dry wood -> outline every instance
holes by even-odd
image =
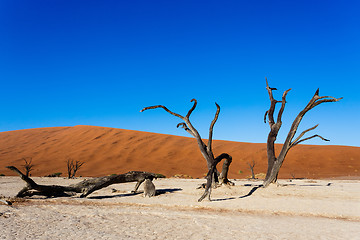
[[[185,117],[168,109],[168,108],[162,105],[151,106],[143,108],[140,112],[151,109],[162,108],[167,112],[174,116],[179,118],[185,122],[178,123],[177,127],[181,127],[195,138],[198,144],[198,146],[203,156],[206,160],[208,169],[207,180],[205,191],[203,195],[198,201],[202,201],[207,195],[210,201],[211,188],[213,184],[217,184],[219,181],[218,176],[218,172],[216,168],[217,164],[223,159],[226,159],[223,164],[222,174],[220,174],[221,183],[226,184],[233,185],[233,183],[228,180],[227,175],[230,164],[232,160],[231,156],[225,153],[222,154],[215,158],[213,153],[212,146],[213,128],[218,118],[220,111],[220,106],[216,103],[217,110],[213,119],[210,125],[209,132],[209,137],[206,145],[201,137],[199,133],[192,124],[189,118],[191,114],[197,106],[197,100],[192,98],[191,102],[194,102],[193,105],[186,115]]]
[[[71,179],[69,178],[74,178],[76,174],[76,173],[79,169],[84,163],[85,162],[81,162],[77,160],[74,163],[74,160],[70,158],[67,161],[67,166],[68,178]]]
[[[317,125],[302,132],[298,137],[293,140],[299,125],[302,119],[307,112],[316,106],[323,103],[328,102],[337,102],[343,98],[336,98],[329,96],[319,96],[319,90],[318,88],[314,95],[304,109],[298,114],[293,123],[288,133],[287,137],[279,154],[276,158],[275,151],[275,143],[277,136],[283,122],[281,121],[286,102],[286,97],[288,93],[291,89],[285,91],[282,96],[282,100],[278,101],[274,99],[272,91],[278,89],[274,88],[270,88],[267,79],[266,80],[267,90],[269,95],[270,101],[270,108],[266,112],[264,117],[265,123],[267,117],[270,128],[270,130],[267,141],[267,147],[268,167],[266,177],[262,186],[267,187],[271,183],[276,182],[279,171],[288,152],[291,148],[298,144],[302,142],[313,138],[318,137],[323,140],[330,141],[319,135],[315,135],[302,139],[301,139],[304,135],[306,133],[316,128],[319,125]],[[276,123],[274,117],[275,107],[277,103],[281,103],[281,107],[278,113]]]
[[[28,158],[24,158],[22,159],[26,162],[25,163],[23,166],[25,170],[25,174],[26,176],[30,176],[30,173],[33,169],[34,165],[32,163],[32,158],[30,157],[31,158],[26,159]]]
[[[82,198],[87,196],[95,191],[106,187],[113,184],[123,183],[130,182],[137,182],[137,183],[133,192],[136,192],[141,183],[145,181],[145,179],[151,179],[162,177],[158,174],[146,172],[136,171],[131,171],[127,173],[123,174],[105,176],[96,178],[87,179],[82,181],[78,183],[67,186],[53,185],[40,185],[36,183],[29,177],[25,175],[14,166],[8,166],[9,169],[17,173],[28,185],[21,190],[20,190],[16,197],[23,197],[36,195],[40,195],[48,197],[71,196],[75,195],[77,193],[81,193],[80,197]]]
[[[253,161],[252,159],[252,163],[247,162],[249,163],[247,163],[251,172],[251,179],[256,179],[254,171],[255,163],[254,159]]]

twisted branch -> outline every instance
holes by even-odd
[[[316,134],[317,135],[314,135],[310,137],[308,137],[297,142],[293,143],[294,144],[290,147],[292,147],[302,142],[313,138],[318,137],[323,140],[326,141],[331,141],[328,139],[326,139],[321,136]]]
[[[169,110],[169,109],[162,105],[157,105],[155,106],[151,106],[143,108],[140,112],[142,112],[146,110],[160,108],[162,108],[167,112],[173,115],[182,119],[183,121],[184,119],[184,117],[179,114],[173,112]]]
[[[281,123],[281,120],[283,112],[285,107],[286,101],[286,97],[288,93],[291,89],[286,90],[283,94],[281,103],[282,103],[281,107],[278,113],[277,122],[277,123]]]
[[[190,130],[192,129],[189,129],[187,125],[185,124],[187,123],[182,122],[184,123],[181,123],[177,124],[177,128],[181,127],[182,128],[190,134],[195,137],[196,137],[195,134]]]
[[[212,144],[213,132],[213,128],[218,118],[218,116],[220,112],[220,107],[215,101],[215,104],[217,108],[217,110],[215,114],[214,118],[211,123],[209,130],[209,134],[208,143],[207,148],[208,146],[208,151],[212,152]]]
[[[318,127],[319,124],[316,125],[308,129],[303,131],[290,145],[290,148],[298,144],[300,139],[304,136],[304,134],[312,130],[313,130]]]
[[[207,181],[203,195],[198,199],[198,202],[201,202],[207,195],[210,202],[211,201],[211,197],[210,199],[211,193],[211,188],[213,181],[214,177],[218,177],[217,176],[215,173],[217,164],[222,160],[224,159],[228,160],[228,165],[230,165],[232,158],[229,154],[225,153],[223,153],[218,156],[218,157],[215,158],[213,163],[212,163],[211,167],[208,172],[206,177]]]
[[[196,108],[197,104],[197,100],[195,99],[193,99],[189,102],[194,102],[193,106],[188,112],[186,116],[187,120],[188,119],[195,108]]]

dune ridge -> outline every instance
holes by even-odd
[[[0,173],[7,175],[15,175],[4,166],[13,165],[20,167],[24,164],[22,158],[31,157],[34,165],[32,176],[42,176],[61,171],[66,176],[66,161],[69,157],[86,163],[78,171],[77,176],[102,176],[117,173],[122,173],[133,170],[139,170],[160,173],[169,177],[178,174],[186,174],[195,178],[202,177],[206,174],[206,163],[197,147],[196,140],[192,138],[169,135],[112,128],[80,125],[72,127],[55,127],[19,130],[0,133]],[[326,178],[360,178],[360,147],[338,146],[299,145],[290,150],[278,178],[309,178],[313,179]],[[234,158],[229,173],[229,178],[245,178],[251,174],[246,162],[256,161],[255,173],[263,173],[267,171],[266,143],[248,143],[214,140],[213,146],[215,155],[227,152]]]

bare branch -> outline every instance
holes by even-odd
[[[268,112],[268,110],[267,110],[264,115],[264,123],[266,123],[266,119]]]
[[[315,102],[311,108],[314,108],[316,106],[326,102],[336,102],[344,98],[340,97],[342,98],[336,98],[327,96],[325,97],[321,97],[317,100]],[[323,98],[327,98],[328,99],[323,99]],[[318,100],[321,99],[323,100]]]
[[[273,115],[275,111],[276,102],[277,103],[279,102],[274,99],[272,91],[274,90],[278,90],[275,88],[270,88],[268,84],[267,78],[264,79],[266,79],[266,83],[267,87],[266,88],[268,92],[270,100],[270,107],[268,111],[267,110],[268,120],[270,127],[274,125],[275,123]],[[266,113],[265,116],[266,118]]]
[[[277,88],[270,88],[268,82],[267,77],[265,77],[266,81],[267,89],[273,90],[277,90]]]
[[[304,135],[306,133],[312,130],[313,130],[318,127],[319,124],[316,125],[308,129],[303,131],[290,145],[290,148],[297,144],[297,140],[298,142]]]
[[[76,160],[74,165],[73,163],[73,168],[72,177],[70,178],[74,178],[76,173],[79,169],[84,163],[85,162],[81,162],[77,160]]]
[[[169,109],[162,105],[155,105],[157,106],[152,106],[143,108],[140,112],[142,112],[146,110],[160,108],[162,108],[167,112],[171,114],[184,120],[184,117],[179,114],[173,112],[169,110]]]
[[[181,127],[190,134],[195,137],[196,137],[195,134],[190,130],[192,129],[189,129],[187,125],[185,124],[187,123],[182,122],[184,123],[181,123],[177,124],[177,128]]]
[[[194,102],[193,106],[188,112],[186,116],[186,118],[189,118],[194,109],[196,108],[197,104],[197,100],[196,99],[192,99],[191,102]]]
[[[36,187],[37,185],[32,179],[24,174],[19,170],[16,167],[12,166],[9,166],[5,167],[17,173],[21,178],[23,180],[27,183],[29,187]]]
[[[292,144],[291,147],[292,147],[302,142],[313,138],[318,137],[325,141],[331,141],[328,139],[326,139],[319,135],[313,135],[313,136],[300,140]]]
[[[314,96],[319,96],[319,88],[318,88],[315,93]]]
[[[26,162],[25,163],[23,166],[25,169],[25,174],[28,178],[30,175],[30,173],[33,169],[34,165],[32,163],[32,159],[31,157],[27,159],[29,159],[29,161],[25,158],[22,159]]]
[[[281,103],[282,103],[281,107],[278,113],[277,122],[277,123],[281,123],[281,120],[283,112],[285,107],[286,101],[286,97],[288,93],[291,89],[286,90],[283,94]]]
[[[215,114],[214,118],[211,123],[209,130],[209,136],[208,143],[207,148],[208,146],[208,151],[211,151],[212,153],[212,142],[213,132],[213,128],[218,118],[218,116],[220,112],[220,107],[215,101],[215,104],[217,108],[217,110]]]

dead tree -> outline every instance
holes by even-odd
[[[28,160],[25,158],[22,159],[26,162],[25,163],[23,166],[25,170],[25,174],[26,176],[30,176],[30,173],[33,169],[34,165],[32,163],[32,158],[30,158],[32,157],[28,158]]]
[[[81,198],[85,197],[97,190],[101,189],[113,184],[123,183],[130,182],[137,182],[135,186],[134,193],[136,192],[142,182],[144,182],[146,178],[152,180],[155,178],[164,177],[160,175],[153,173],[137,171],[133,171],[123,174],[116,174],[102,177],[87,179],[78,183],[67,186],[53,185],[40,185],[36,183],[29,177],[24,174],[15,167],[13,166],[8,166],[9,169],[17,173],[28,185],[21,190],[20,190],[16,196],[17,197],[29,197],[35,195],[39,195],[49,197],[72,196],[79,192]]]
[[[252,163],[247,162],[249,163],[247,163],[251,172],[251,177],[252,175],[251,179],[256,179],[254,171],[255,163],[254,159],[252,162]]]
[[[68,178],[71,179],[69,178],[74,178],[76,173],[79,169],[84,163],[85,162],[81,162],[77,160],[74,163],[74,160],[70,158],[67,161],[67,166]]]
[[[181,127],[190,134],[197,140],[198,146],[203,156],[206,160],[208,169],[208,173],[206,177],[207,181],[204,193],[198,201],[202,201],[207,195],[210,201],[211,187],[212,189],[213,184],[218,184],[220,179],[221,183],[231,185],[235,185],[229,181],[227,176],[229,167],[231,162],[232,162],[232,158],[229,154],[225,153],[220,154],[219,156],[215,158],[213,153],[212,146],[213,128],[218,118],[220,110],[220,106],[216,103],[217,110],[213,119],[210,125],[209,132],[209,136],[207,144],[205,144],[201,137],[199,133],[194,127],[190,121],[189,117],[196,107],[197,103],[197,99],[192,99],[191,102],[195,102],[185,117],[177,113],[171,111],[163,105],[159,105],[147,107],[143,108],[140,112],[151,109],[162,108],[167,112],[174,116],[179,118],[185,122],[178,123],[177,127]],[[218,172],[216,168],[217,164],[224,158],[223,169],[220,175],[218,177]]]
[[[330,141],[319,135],[313,135],[309,137],[301,139],[308,132],[315,129],[318,125],[316,125],[304,131],[297,137],[293,140],[299,125],[302,119],[307,112],[317,106],[323,103],[330,102],[337,102],[343,98],[336,98],[329,96],[319,96],[319,88],[306,106],[297,116],[293,122],[286,139],[278,156],[276,158],[275,151],[275,143],[277,136],[282,124],[282,115],[285,107],[286,101],[286,96],[291,89],[284,91],[281,102],[274,99],[272,91],[278,89],[269,87],[267,79],[266,80],[267,89],[270,99],[270,107],[268,111],[267,110],[264,117],[264,121],[266,124],[266,118],[268,118],[268,122],[270,126],[270,131],[268,135],[267,144],[267,149],[268,167],[266,176],[264,181],[263,186],[266,187],[271,183],[273,183],[277,181],[279,171],[288,152],[291,148],[304,141],[317,137],[325,141]],[[281,106],[278,112],[276,123],[274,118],[275,106],[277,103],[281,103]]]

